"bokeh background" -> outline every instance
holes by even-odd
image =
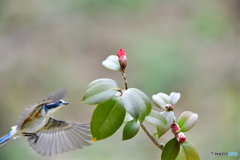
[[[124,87],[124,82],[120,73],[111,71],[102,67],[101,62],[108,56],[112,54],[116,55],[119,48],[123,48],[127,52],[128,62],[127,71],[128,85],[144,91],[149,97],[160,92],[169,94],[173,91],[180,92],[182,97],[175,107],[175,115],[177,119],[183,111],[188,110],[199,114],[198,122],[192,129],[185,134],[188,141],[192,142],[199,152],[201,159],[239,159],[240,157],[210,157],[210,151],[223,152],[237,152],[240,156],[240,31],[240,0],[184,0],[180,1],[174,0],[170,1],[164,0],[120,0],[75,0],[61,1],[53,0],[49,1],[45,0],[38,1],[24,0],[0,0],[0,136],[9,132],[11,126],[16,125],[19,115],[25,107],[36,102],[58,88],[65,88],[69,91],[65,99],[72,103],[54,114],[54,118],[72,121],[87,122],[91,120],[91,116],[95,106],[90,106],[79,103],[87,85],[92,81],[99,78],[111,78],[117,81],[120,87]],[[95,143],[90,147],[50,157],[43,157],[37,154],[28,145],[25,138],[14,140],[0,148],[0,159],[8,160],[19,159],[29,160],[60,159],[74,160],[78,159],[87,160],[93,159],[100,160],[131,160],[160,159],[161,152],[140,129],[138,136],[128,141],[121,141],[122,129],[121,127],[116,134],[107,139]],[[158,142],[165,142],[174,136],[170,132],[161,138]],[[146,124],[153,133],[155,129],[150,125]],[[153,105],[153,109],[160,111],[157,107]]]

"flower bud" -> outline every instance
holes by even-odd
[[[166,104],[165,108],[169,111],[173,111],[173,105],[169,104]]]
[[[125,69],[127,65],[127,58],[124,50],[123,49],[119,49],[117,53],[118,55],[119,64],[120,64],[122,71],[125,71]]]
[[[184,134],[184,133],[181,132],[177,134],[177,140],[181,145],[184,141],[185,143],[186,138]]]
[[[173,135],[174,134],[175,134],[179,133],[180,129],[178,125],[179,124],[173,123],[172,123],[171,127]]]

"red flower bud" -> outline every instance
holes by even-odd
[[[125,69],[127,65],[127,58],[124,50],[123,49],[119,49],[118,53],[117,51],[120,66],[121,66],[122,71],[125,71]]]
[[[184,141],[185,143],[186,138],[184,134],[181,132],[177,134],[177,140],[181,145]]]
[[[174,134],[175,134],[179,133],[180,129],[178,125],[179,124],[173,123],[172,123],[171,127],[173,135]]]
[[[122,56],[126,56],[125,51],[123,49],[119,49],[117,53],[118,54],[118,58],[120,58]]]
[[[169,111],[173,111],[173,105],[169,104],[166,104],[165,108]]]

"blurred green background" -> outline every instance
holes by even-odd
[[[188,110],[199,114],[198,122],[191,130],[185,133],[187,140],[194,144],[202,159],[227,159],[234,160],[240,157],[210,157],[210,151],[223,152],[237,152],[240,156],[240,28],[240,0],[184,0],[180,1],[154,0],[75,0],[61,1],[53,0],[49,1],[45,0],[38,1],[24,0],[0,0],[0,136],[9,132],[11,126],[16,125],[19,116],[25,107],[36,102],[58,88],[66,88],[68,93],[64,100],[72,103],[54,114],[54,118],[63,120],[86,122],[90,121],[95,106],[90,106],[79,103],[87,85],[92,81],[99,78],[111,78],[117,81],[120,87],[124,88],[124,82],[120,73],[108,70],[101,66],[101,62],[108,56],[112,54],[116,55],[119,48],[123,48],[127,52],[128,62],[127,71],[128,85],[144,91],[150,98],[154,94],[161,92],[169,94],[173,91],[181,93],[182,97],[175,107],[175,115],[177,119],[183,111]],[[131,160],[160,159],[161,152],[141,130],[137,136],[127,141],[121,141],[122,127],[116,134],[109,138],[95,143],[90,147],[50,157],[46,159],[63,159],[74,160],[78,159],[115,160]],[[10,142],[0,148],[0,159],[9,160],[16,159],[33,160],[42,160],[47,158],[36,154],[34,150],[28,146],[26,139],[22,138]],[[159,141],[165,143],[174,136],[171,132],[162,137]],[[153,133],[155,129],[150,125],[146,124]],[[161,111],[157,107],[153,106],[154,110]]]

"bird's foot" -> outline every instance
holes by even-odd
[[[24,131],[23,135],[29,137],[29,139],[34,139],[34,144],[36,144],[39,138],[39,135],[38,137],[36,133],[25,133]]]

